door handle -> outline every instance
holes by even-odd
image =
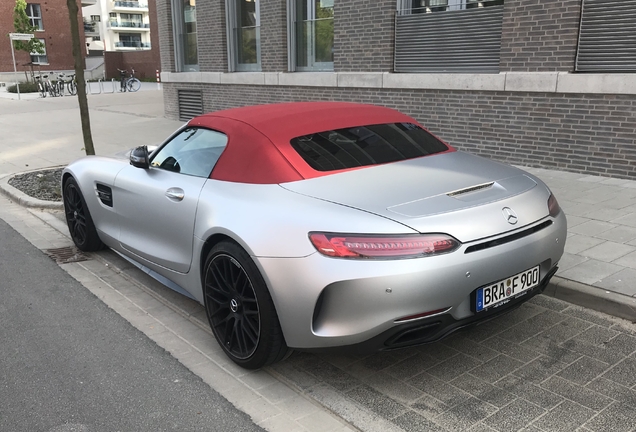
[[[184,192],[182,189],[178,188],[169,188],[166,192],[165,194],[167,198],[173,201],[178,202],[183,200],[185,196]]]

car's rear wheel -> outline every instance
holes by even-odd
[[[237,364],[248,369],[257,369],[282,359],[288,352],[274,305],[264,280],[250,256],[239,246],[232,242],[226,241],[215,245],[210,252],[205,264],[203,277],[204,301],[209,323],[218,342],[228,356]]]
[[[91,216],[83,196],[76,181],[73,177],[69,177],[64,183],[63,198],[66,219],[71,237],[77,248],[83,251],[95,251],[103,248],[103,244],[98,235]]]

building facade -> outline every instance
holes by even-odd
[[[152,48],[149,1],[144,0],[140,1],[96,0],[96,4],[83,8],[84,24],[87,40],[91,45],[91,49],[106,51],[120,51],[125,52],[139,50],[148,50]]]
[[[35,36],[44,43],[45,52],[41,54],[37,53],[28,53],[21,51],[15,51],[17,71],[30,71],[32,64],[35,71],[66,71],[74,69],[74,61],[72,53],[72,45],[68,12],[66,0],[48,0],[40,2],[28,2],[26,11],[32,25],[36,27]],[[10,43],[7,34],[14,31],[13,12],[15,5],[15,0],[0,0],[0,28],[3,32],[4,41],[0,45],[0,72],[10,72],[14,70]],[[83,27],[80,23],[80,40],[84,40]],[[81,24],[82,19],[80,13],[78,19]],[[20,77],[24,79],[24,72]]]
[[[202,0],[157,0],[157,6],[166,115],[185,120],[199,113],[250,104],[312,100],[341,100],[386,105],[411,115],[456,148],[514,164],[536,166],[624,178],[636,177],[636,0],[379,0],[372,2],[354,0]]]

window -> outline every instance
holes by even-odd
[[[394,71],[406,73],[499,73],[502,28],[504,5],[503,0],[398,0],[395,32]]]
[[[113,12],[109,13],[110,20],[111,19],[117,19],[117,13],[114,13]]]
[[[258,71],[261,69],[260,64],[260,0],[231,0],[227,3],[228,7],[227,25],[229,30],[228,33],[230,60],[230,70],[249,71]]]
[[[334,0],[288,0],[289,16],[293,17],[289,24],[290,40],[290,56],[293,60],[290,69],[301,71],[333,71],[333,41],[334,37],[333,10]]]
[[[119,43],[115,45],[119,47],[124,47],[141,48],[143,45],[141,39],[141,35],[134,33],[119,33]]]
[[[398,7],[400,15],[408,14],[425,13],[460,10],[465,9],[480,8],[492,6],[502,6],[505,0],[398,0]]]
[[[27,4],[26,10],[26,14],[29,19],[31,25],[37,29],[35,30],[44,30],[43,25],[42,18],[41,9],[39,4]]]
[[[312,168],[318,171],[328,171],[400,161],[447,151],[448,147],[432,135],[417,125],[409,123],[393,123],[374,125],[362,126],[326,131],[295,138],[291,140],[291,145]]]
[[[100,22],[101,20],[101,16],[99,15],[91,15],[90,17],[91,21],[96,22]]]
[[[44,50],[42,54],[34,52],[30,53],[31,62],[34,64],[39,64],[43,65],[48,64],[48,56],[47,58],[46,50],[45,39],[39,39],[39,40],[42,44]]]
[[[172,0],[173,12],[173,26],[175,45],[175,54],[177,71],[199,71],[198,59],[197,38],[196,0]]]
[[[211,172],[227,144],[227,136],[221,133],[205,129],[197,128],[187,128],[180,133],[168,143],[158,151],[156,155],[152,157],[151,166],[158,168],[183,174],[206,178],[210,176]]]

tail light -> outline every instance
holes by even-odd
[[[552,194],[551,194],[548,200],[548,208],[550,216],[555,217],[560,213],[561,209],[554,195]]]
[[[450,236],[443,234],[405,235],[377,235],[341,234],[313,232],[309,234],[310,241],[321,254],[332,257],[355,258],[399,258],[422,257],[452,252],[460,246],[460,242]]]

